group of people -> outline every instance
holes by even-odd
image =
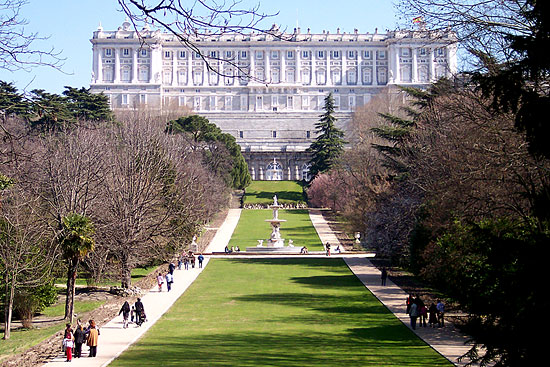
[[[224,251],[226,254],[236,252],[240,252],[240,250],[239,246],[233,246],[230,248],[227,246],[226,245]]]
[[[145,310],[140,298],[137,298],[137,300],[134,305],[135,306],[130,307],[128,301],[125,301],[118,313],[123,315],[123,328],[128,328],[129,324],[129,319],[131,319],[131,322],[136,324],[136,326],[141,326],[146,319]]]
[[[73,349],[75,358],[80,358],[82,354],[82,346],[85,342],[89,349],[88,357],[96,357],[98,341],[98,339],[100,332],[94,320],[89,320],[88,325],[84,328],[81,321],[79,318],[75,328],[73,331],[71,324],[67,323],[64,333],[63,342],[62,344],[65,352],[67,362],[71,362],[73,355]]]
[[[331,256],[331,246],[329,242],[328,242],[324,245],[325,253],[326,251],[326,256]],[[334,251],[334,253],[341,253],[341,249],[339,243]]]
[[[418,295],[414,298],[412,294],[406,299],[406,312],[410,318],[411,327],[414,331],[416,329],[417,319],[419,327],[427,327],[428,324],[431,328],[436,326],[443,327],[444,325],[444,320],[445,308],[444,303],[439,299],[436,304],[432,302],[429,309]]]
[[[194,253],[191,251],[187,251],[189,252],[184,251],[180,256],[178,259],[178,269],[181,270],[183,265],[185,269],[185,270],[189,270],[189,266],[191,266],[191,268],[195,268],[196,263],[197,259],[198,261],[199,268],[202,268],[202,264],[205,257],[201,254],[199,254],[197,258]],[[169,271],[171,270],[172,276],[173,274],[173,270],[175,267],[173,263],[170,263],[169,267]]]
[[[204,257],[202,253],[197,256],[191,251],[187,252],[183,252],[178,259],[178,269],[181,270],[183,265],[184,269],[188,271],[191,264],[191,268],[195,268],[196,262],[198,259],[198,267],[202,268]],[[171,291],[172,285],[174,281],[174,273],[176,266],[172,261],[168,267],[168,272],[164,275],[159,272],[157,276],[157,283],[159,292],[162,292],[162,287],[164,283],[166,283],[167,291]]]

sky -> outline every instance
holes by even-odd
[[[27,0],[27,4],[22,9],[22,16],[29,23],[24,27],[28,33],[37,33],[42,37],[48,37],[47,40],[36,42],[35,47],[45,50],[54,49],[64,59],[61,71],[45,66],[33,68],[32,70],[12,72],[0,69],[0,80],[13,83],[19,91],[29,91],[35,89],[42,89],[51,93],[61,93],[66,85],[77,88],[90,86],[92,58],[92,46],[89,40],[100,23],[105,30],[115,30],[125,21],[125,16],[121,11],[117,0]],[[309,27],[312,33],[322,33],[323,29],[335,34],[338,27],[341,32],[353,32],[356,27],[360,33],[374,32],[376,27],[380,33],[396,28],[396,17],[393,1],[388,0],[257,0],[243,0],[244,7],[249,8],[259,4],[259,12],[278,15],[266,19],[261,23],[266,30],[274,23],[279,25],[281,29],[291,31],[298,25],[304,33]]]

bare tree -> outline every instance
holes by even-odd
[[[2,205],[0,209],[0,269],[2,273],[2,279],[5,291],[4,325],[5,323],[4,339],[10,339],[11,320],[16,290],[43,285],[51,270],[52,266],[57,258],[57,246],[51,242],[47,228],[40,218],[38,200],[22,190],[17,184],[3,192]]]
[[[482,52],[496,58],[502,62],[507,60],[514,56],[509,48],[510,40],[509,35],[528,35],[532,33],[535,25],[534,21],[523,16],[527,6],[527,0],[401,0],[397,6],[400,12],[402,28],[409,29],[413,18],[422,27],[434,32],[443,31],[453,31],[457,36],[457,40],[461,46],[471,51]]]
[[[23,69],[26,70],[36,66],[46,65],[58,69],[62,66],[63,59],[60,57],[60,53],[52,48],[48,50],[42,50],[35,48],[33,44],[37,41],[48,39],[41,36],[37,33],[29,33],[25,30],[26,20],[21,17],[21,8],[28,3],[26,0],[0,0],[0,69],[12,71]]]
[[[101,204],[101,238],[121,262],[122,286],[128,288],[131,284],[131,270],[137,265],[144,263],[146,259],[171,257],[176,250],[181,247],[183,240],[190,237],[197,232],[199,226],[206,218],[208,201],[216,199],[216,194],[208,187],[208,172],[201,166],[200,161],[183,141],[180,136],[165,134],[163,125],[151,120],[141,119],[125,121],[107,137],[111,143],[104,185],[104,199]]]

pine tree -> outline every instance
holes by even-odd
[[[345,142],[344,139],[344,132],[335,126],[336,118],[334,115],[334,100],[331,92],[325,99],[324,112],[320,117],[320,121],[315,126],[318,135],[314,141],[307,150],[312,156],[310,162],[310,172],[312,180],[320,173],[328,171],[334,164],[343,151]]]

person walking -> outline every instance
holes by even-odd
[[[437,303],[436,308],[437,306],[438,325],[440,327],[444,327],[444,319],[445,307],[442,301],[438,299]]]
[[[406,313],[409,314],[410,314],[410,309],[414,299],[411,293],[406,300]]]
[[[330,243],[327,242],[325,246],[326,250],[326,256],[330,256],[330,251],[331,247]]]
[[[414,331],[416,328],[416,322],[419,315],[419,311],[418,306],[416,302],[413,302],[411,305],[409,314],[410,318],[411,327]]]
[[[435,327],[435,326],[437,322],[437,309],[436,305],[432,302],[428,310],[429,315],[428,319],[428,323],[431,327]]]
[[[82,325],[77,325],[76,329],[74,333],[74,355],[77,359],[81,357],[82,347],[83,344],[86,340],[85,334],[83,330]]]
[[[66,359],[67,363],[72,361],[72,352],[74,344],[73,329],[72,331],[71,324],[67,322],[66,327],[64,334],[63,345],[65,349]]]
[[[187,254],[183,256],[183,261],[185,270],[188,270],[189,268],[189,259],[187,255]]]
[[[167,272],[165,276],[167,288],[168,293],[171,289],[173,281],[173,277],[172,273],[168,272]]]
[[[202,268],[203,260],[204,260],[204,256],[201,254],[203,253],[199,254],[198,259],[199,264],[199,268]]]
[[[427,327],[427,319],[428,311],[426,306],[423,301],[420,306],[419,315],[419,326],[422,327]]]
[[[387,273],[386,267],[383,267],[381,273],[381,285],[384,286],[386,285]]]
[[[140,298],[137,298],[137,300],[134,305],[136,314],[136,324],[137,326],[141,326],[141,325],[144,321],[143,317],[144,313],[144,306]]]
[[[87,342],[88,347],[89,345],[89,353],[88,357],[96,357],[97,354],[98,338],[100,334],[99,330],[96,328],[96,324],[94,320],[90,320],[90,329],[88,333]]]
[[[195,268],[195,264],[196,260],[195,256],[191,251],[189,254],[191,266],[193,268]]]
[[[161,273],[158,273],[157,280],[159,292],[162,292],[162,285],[164,282],[164,278]]]
[[[128,326],[128,322],[131,309],[129,304],[128,301],[125,301],[120,310],[118,315],[120,315],[122,312],[123,318],[123,328],[127,328]]]
[[[173,262],[171,262],[168,267],[169,271],[170,274],[173,275],[175,268],[175,266]]]

